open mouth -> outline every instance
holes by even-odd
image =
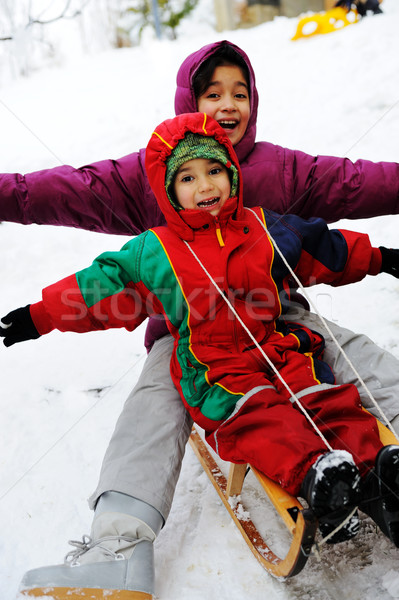
[[[238,126],[239,122],[235,120],[222,120],[217,122],[223,129],[229,130],[232,130],[236,128]]]
[[[214,206],[219,202],[220,198],[221,197],[216,197],[211,199],[202,201],[197,204],[197,207],[200,208],[209,208]]]

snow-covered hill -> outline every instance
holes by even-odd
[[[260,96],[258,138],[315,154],[331,154],[399,162],[399,5],[397,0],[383,0],[384,15],[368,18],[340,32],[291,43],[297,20],[280,18],[252,29],[216,34],[203,18],[199,29],[193,21],[176,42],[146,39],[141,47],[105,52],[94,57],[73,58],[60,67],[42,70],[29,78],[9,84],[0,90],[0,170],[26,172],[67,163],[77,166],[105,158],[116,158],[145,146],[155,124],[172,115],[175,74],[185,55],[212,40],[227,38],[244,48],[254,64]],[[80,336],[54,333],[37,341],[0,350],[1,380],[0,411],[0,598],[13,600],[21,577],[26,569],[61,561],[68,548],[67,539],[78,539],[90,529],[91,514],[85,501],[94,488],[105,449],[124,400],[137,378],[145,358],[142,329],[134,334],[118,331]],[[366,520],[355,542],[322,549],[322,561],[311,558],[304,572],[288,583],[277,582],[264,573],[236,531],[191,450],[187,450],[172,512],[156,543],[157,595],[161,600],[264,600],[354,600],[399,598],[399,552]],[[1,283],[0,315],[39,298],[41,287],[86,265],[102,250],[119,248],[125,239],[60,228],[14,225],[0,224]],[[311,293],[323,314],[355,330],[364,331],[399,358],[398,281],[382,275],[343,289],[317,288]],[[398,247],[399,216],[343,224],[369,233],[374,244]],[[273,524],[271,536],[279,542],[279,527]],[[202,0],[202,17],[212,9]],[[265,526],[274,518],[266,511],[263,518]]]

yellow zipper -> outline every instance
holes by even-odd
[[[215,217],[216,229],[216,233],[219,244],[222,247],[226,246],[225,245],[222,234],[220,226],[220,223],[217,217]]]

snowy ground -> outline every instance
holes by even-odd
[[[0,91],[0,171],[30,171],[68,163],[77,167],[96,160],[122,156],[145,145],[155,124],[173,114],[174,79],[179,64],[189,52],[216,39],[227,38],[246,49],[254,64],[260,96],[258,138],[315,154],[331,154],[399,162],[398,136],[399,132],[399,3],[395,0],[384,0],[384,15],[365,19],[360,23],[334,34],[291,43],[297,21],[281,18],[253,29],[216,34],[206,22],[182,35],[177,42],[145,40],[143,47],[105,52],[95,57],[72,58],[61,67],[43,70],[27,79],[6,84]],[[102,457],[125,397],[137,379],[144,361],[142,330],[133,334],[117,331],[79,336],[54,333],[37,341],[0,350],[2,393],[0,397],[0,598],[14,600],[19,581],[26,569],[61,561],[68,548],[66,542],[89,531],[91,514],[85,501],[96,484]],[[366,521],[355,542],[323,550],[321,563],[313,557],[302,574],[287,583],[276,582],[263,571],[240,538],[192,453],[188,448],[170,519],[156,542],[157,597],[161,600],[265,599],[276,600],[354,600],[399,598],[399,553]],[[39,298],[41,287],[88,264],[102,250],[120,248],[124,239],[59,228],[0,224],[1,281],[0,315]],[[324,315],[354,329],[365,332],[399,358],[397,307],[399,282],[385,275],[339,290],[316,288],[312,294]],[[399,216],[343,224],[369,233],[375,245],[398,246]],[[283,539],[278,526],[267,511],[262,518],[276,543]]]

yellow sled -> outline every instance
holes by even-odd
[[[315,35],[332,33],[345,27],[356,23],[360,20],[360,16],[356,10],[347,11],[341,7],[337,7],[322,13],[315,13],[315,14],[302,17],[299,21],[296,32],[292,40],[297,40],[303,38],[308,38]]]

